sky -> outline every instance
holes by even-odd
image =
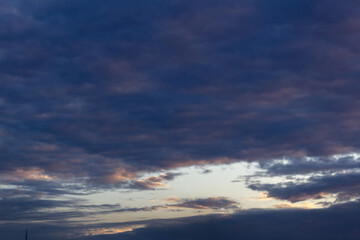
[[[149,0],[0,0],[0,239],[24,239],[26,227],[31,240],[197,240],[208,239],[285,240],[359,239],[360,199],[360,7],[359,1],[317,0]]]

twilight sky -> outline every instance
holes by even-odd
[[[360,201],[360,5],[357,0],[192,0],[0,0],[0,239],[23,239],[26,225],[29,229],[29,240],[134,240],[271,239],[348,240],[359,239]]]

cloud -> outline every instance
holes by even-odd
[[[136,189],[143,190],[151,190],[164,188],[168,187],[164,182],[170,181],[174,179],[176,177],[183,174],[179,173],[164,173],[162,174],[154,177],[150,177],[143,180],[142,179],[138,180],[133,180],[126,184],[126,188]]]
[[[49,221],[66,222],[74,218],[80,218],[85,217],[90,218],[96,215],[111,213],[122,207],[118,204],[88,204],[86,199],[79,198],[75,199],[76,198],[61,200],[46,198],[42,195],[23,193],[24,194],[15,193],[9,190],[1,191],[0,205],[0,211],[2,214],[0,217],[0,223],[9,222],[19,223],[24,222]],[[127,209],[126,211],[131,211],[131,209]],[[16,192],[20,190],[12,190]]]
[[[279,199],[287,200],[292,202],[296,202],[311,199],[320,199],[327,195],[332,194],[339,194],[339,197],[343,200],[349,200],[353,197],[358,198],[360,195],[360,186],[359,182],[360,178],[360,174],[356,172],[357,173],[341,173],[332,175],[318,176],[314,176],[309,178],[307,182],[304,183],[300,182],[290,182],[275,184],[260,184],[254,183],[249,185],[248,187],[253,190],[262,191],[268,191],[268,197],[273,197]]]
[[[88,239],[105,240],[120,239],[130,240],[135,239],[144,239],[148,240],[157,239],[211,239],[220,239],[233,240],[241,238],[254,240],[267,239],[274,239],[283,240],[291,238],[295,240],[306,239],[314,240],[319,239],[324,239],[335,240],[343,237],[350,240],[357,239],[359,232],[357,224],[360,218],[359,205],[358,201],[353,203],[341,204],[324,209],[301,210],[297,209],[265,210],[260,210],[262,209],[242,211],[237,214],[228,215],[211,215],[172,219],[162,219],[124,223],[94,223],[86,226],[75,224],[71,227],[62,224],[56,225],[51,225],[42,223],[32,224],[29,228],[32,237],[40,240],[51,239],[55,240],[62,239],[85,239],[81,232],[87,233],[91,232],[100,233],[100,235],[88,236]],[[10,239],[16,236],[20,237],[23,236],[24,231],[23,225],[9,225],[0,227],[2,236]],[[134,225],[134,230],[117,234],[115,230],[125,229],[129,229]],[[107,229],[109,234],[101,234]],[[141,226],[141,228],[136,228],[136,226]],[[46,229],[49,231],[42,231]]]
[[[86,214],[76,211],[56,211],[55,208],[60,208],[69,207],[75,204],[75,201],[63,200],[52,200],[38,199],[26,197],[8,198],[4,197],[0,199],[1,206],[0,209],[1,214],[0,221],[4,221],[8,222],[12,221],[16,222],[27,221],[44,221],[55,220],[59,221],[75,217],[81,217]]]
[[[307,183],[294,182],[279,184],[251,184],[251,189],[268,192],[271,197],[292,201],[319,198],[326,194],[336,194],[339,201],[350,200],[358,195],[358,174],[353,172],[342,175],[338,172],[359,167],[357,157],[348,157],[327,161],[331,156],[359,151],[359,135],[360,107],[358,74],[360,13],[355,0],[343,1],[329,0],[325,1],[295,0],[290,2],[258,0],[190,1],[115,1],[5,0],[0,3],[0,108],[0,176],[1,192],[10,197],[2,200],[11,209],[9,201],[19,205],[40,204],[38,208],[9,212],[4,208],[0,215],[8,219],[62,220],[83,215],[80,211],[49,213],[51,206],[75,207],[61,200],[55,201],[50,197],[63,198],[113,188],[144,190],[163,189],[176,175],[169,174],[147,177],[146,173],[153,174],[184,166],[229,163],[239,161],[258,161],[268,174],[274,176],[319,172],[324,175],[311,177]],[[195,197],[166,207],[196,209],[232,209],[236,204],[232,200],[221,198],[199,199]],[[292,162],[285,166],[272,161],[284,157]],[[134,212],[161,208],[133,208]],[[118,211],[131,211],[121,207]]]
[[[351,154],[337,155],[326,157],[309,157],[285,158],[259,162],[259,169],[258,173],[252,176],[248,176],[245,181],[250,189],[258,191],[263,191],[267,192],[267,197],[296,202],[312,199],[321,199],[331,196],[336,197],[336,201],[348,201],[359,198],[359,184],[357,184],[359,175],[359,161],[358,154]],[[270,184],[268,178],[273,178]]]
[[[209,198],[204,198],[192,200],[186,200],[181,203],[178,204],[168,205],[169,207],[184,208],[197,209],[201,210],[206,209],[212,209],[216,210],[221,209],[238,209],[238,202],[228,199],[224,197],[211,197]]]
[[[307,174],[317,172],[322,172],[331,171],[329,172],[343,171],[360,168],[360,159],[356,156],[348,155],[343,156],[316,157],[310,158],[294,158],[279,160],[275,160],[263,162],[260,162],[261,169],[266,170],[266,175],[286,175],[303,174]]]
[[[127,208],[113,209],[108,211],[107,213],[116,212],[133,212],[152,211],[164,209],[170,210],[175,209],[183,209],[206,210],[240,210],[239,202],[230,199],[225,197],[211,197],[207,198],[187,199],[182,199],[175,197],[171,198],[165,200],[168,202],[170,202],[170,204],[150,206],[151,207],[131,208]]]
[[[12,171],[20,166],[41,168],[47,175],[60,174],[85,175],[97,179],[121,162],[131,168],[143,170],[168,168],[205,163],[219,163],[219,158],[230,161],[247,160],[263,160],[286,156],[324,156],[358,150],[356,135],[359,115],[356,74],[357,43],[358,9],[353,7],[354,2],[339,3],[334,1],[321,2],[297,1],[291,4],[279,1],[270,6],[266,1],[198,1],[191,3],[181,1],[152,4],[119,3],[114,1],[84,3],[79,0],[70,4],[54,0],[45,2],[29,1],[5,2],[2,6],[7,27],[1,28],[3,49],[0,62],[2,79],[1,88],[1,130],[4,135],[0,159],[4,159],[2,171]],[[103,166],[104,159],[110,163]]]
[[[92,235],[91,236],[95,235],[115,234],[119,233],[130,232],[134,230],[134,229],[141,228],[145,227],[145,225],[131,225],[127,226],[123,226],[116,228],[96,228],[92,230],[89,231],[88,235]]]
[[[123,239],[201,239],[227,239],[229,240],[242,238],[255,240],[262,239],[304,239],[338,239],[339,235],[349,239],[356,239],[359,233],[355,223],[359,216],[359,203],[351,203],[351,204],[335,206],[328,209],[299,211],[300,210],[253,211],[243,212],[237,215],[223,216],[214,216],[196,217],[181,219],[174,221],[163,221],[148,223],[148,228],[138,229],[131,233],[128,233],[106,237],[98,235],[98,239],[114,239],[119,236]]]

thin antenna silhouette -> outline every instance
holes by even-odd
[[[25,239],[26,240],[28,240],[28,228],[26,226]]]

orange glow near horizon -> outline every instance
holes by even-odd
[[[115,234],[127,232],[132,231],[138,228],[143,228],[146,226],[144,225],[133,225],[129,226],[126,226],[118,228],[110,228],[92,229],[88,231],[90,232],[86,233],[86,236],[99,235]]]

